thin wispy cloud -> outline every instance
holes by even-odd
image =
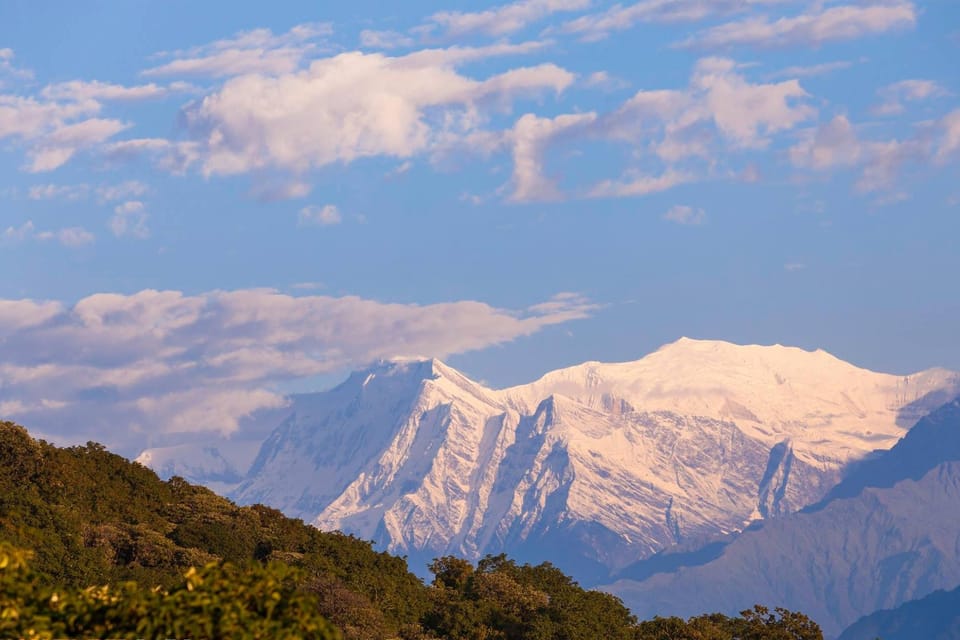
[[[663,214],[663,219],[681,225],[696,226],[704,223],[706,219],[706,214],[704,209],[685,205],[675,205]]]
[[[587,41],[595,41],[607,38],[615,33],[631,29],[640,24],[694,23],[710,18],[744,12],[758,7],[788,3],[791,0],[643,0],[630,4],[618,3],[601,12],[588,14],[568,21],[554,31],[565,34],[574,34]]]
[[[915,25],[917,17],[916,8],[912,2],[900,0],[891,2],[875,2],[871,4],[832,6],[789,17],[771,18],[763,16],[755,16],[711,27],[680,42],[678,46],[697,49],[710,49],[746,46],[763,48],[816,47],[828,42],[850,40],[897,30],[909,29]]]
[[[95,235],[82,227],[76,226],[57,229],[38,229],[31,219],[16,226],[8,226],[0,236],[0,243],[8,245],[15,245],[29,241],[45,242],[54,241],[65,247],[75,248],[91,244],[95,241]]]
[[[165,63],[145,69],[141,74],[148,77],[222,77],[253,73],[278,74],[290,73],[297,69],[306,55],[315,50],[334,32],[330,23],[306,23],[294,26],[285,33],[275,34],[270,29],[256,29],[238,33],[234,36],[196,47],[157,54],[156,59],[170,59]]]
[[[515,2],[476,12],[448,11],[439,12],[430,16],[420,31],[430,33],[437,32],[447,38],[452,38],[475,34],[481,34],[489,36],[505,36],[519,31],[555,13],[578,11],[591,7],[591,0],[520,0]]]
[[[908,79],[892,83],[878,90],[878,95],[882,101],[871,108],[871,113],[880,116],[898,115],[904,113],[907,108],[906,104],[912,102],[919,102],[950,95],[945,88],[935,81],[924,79]]]
[[[298,216],[298,222],[300,226],[327,226],[338,225],[343,221],[343,217],[338,207],[331,204],[321,206],[311,205],[300,209]]]

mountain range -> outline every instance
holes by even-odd
[[[753,521],[784,515],[823,499],[850,466],[894,445],[920,416],[960,391],[958,374],[938,368],[902,377],[862,370],[825,352],[778,346],[740,346],[724,342],[681,339],[639,360],[612,364],[592,362],[552,372],[529,384],[500,390],[490,389],[437,360],[383,362],[353,375],[331,391],[295,396],[247,469],[233,467],[219,449],[149,450],[139,458],[165,475],[180,473],[191,480],[217,485],[240,503],[262,502],[325,529],[344,530],[411,558],[413,565],[450,552],[471,558],[506,551],[522,560],[555,562],[586,583],[600,583],[673,544],[692,546],[741,530]]]
[[[620,596],[640,618],[656,615],[688,616],[702,610],[738,611],[759,603],[803,610],[820,624],[828,638],[834,636],[866,613],[895,607],[940,589],[950,589],[960,584],[960,423],[960,401],[949,402],[919,421],[895,447],[854,469],[823,501],[783,517],[755,523],[739,534],[694,550],[671,549],[623,570],[621,579],[604,588]]]

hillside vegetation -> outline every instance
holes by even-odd
[[[95,443],[63,449],[31,438],[23,427],[0,421],[0,637],[293,638],[504,640],[672,639],[707,640],[815,640],[822,637],[817,626],[799,613],[755,609],[735,619],[715,614],[689,620],[661,619],[639,623],[614,595],[585,590],[553,565],[520,566],[503,555],[485,558],[475,565],[455,557],[438,558],[431,566],[434,582],[427,586],[408,570],[405,559],[375,551],[369,543],[352,536],[320,531],[264,506],[240,507],[206,489],[177,478],[164,482],[148,469],[109,452]]]

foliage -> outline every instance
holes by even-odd
[[[43,585],[28,568],[28,553],[0,542],[0,636],[42,639],[124,637],[153,638],[306,638],[320,640],[333,640],[341,636],[320,614],[313,598],[297,590],[298,573],[283,564],[253,565],[241,568],[225,563],[211,563],[198,570],[191,567],[177,585],[169,589],[140,587],[134,582],[80,589],[61,589]]]
[[[594,640],[822,640],[818,626],[801,614],[758,607],[735,618],[715,614],[689,619],[664,618],[638,623],[616,596],[584,589],[552,564],[518,565],[504,555],[486,557],[476,564],[451,556],[436,559],[429,567],[435,577],[429,587],[409,572],[405,559],[375,551],[369,542],[337,532],[322,532],[266,506],[240,507],[202,487],[175,477],[165,483],[149,470],[109,452],[96,443],[62,449],[31,438],[21,426],[0,423],[0,637],[160,637],[343,638],[347,640]],[[24,548],[33,549],[29,563]]]
[[[686,622],[676,617],[657,618],[639,623],[634,640],[823,640],[823,635],[818,625],[803,614],[777,608],[772,612],[765,607],[758,605],[752,609],[743,611],[739,617],[733,618],[718,614],[710,614],[692,618]]]
[[[502,555],[485,557],[475,568],[467,561],[453,557],[439,558],[429,566],[435,577],[433,583],[433,607],[424,618],[427,627],[442,636],[457,640],[484,640],[490,638],[509,640],[572,640],[600,638],[627,639],[632,637],[635,619],[617,598],[608,594],[583,589],[570,578],[548,563],[535,566],[519,565]]]

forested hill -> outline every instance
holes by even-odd
[[[369,543],[351,536],[320,531],[263,506],[239,507],[205,489],[176,478],[164,482],[148,469],[109,452],[95,443],[63,449],[31,438],[23,427],[0,421],[0,637],[168,637],[169,633],[197,638],[215,638],[242,631],[243,637],[292,637],[366,639],[562,639],[733,638],[820,639],[819,629],[799,613],[754,611],[744,617],[705,616],[692,621],[660,620],[638,624],[619,600],[607,594],[585,590],[552,565],[519,566],[503,556],[489,557],[476,564],[448,556],[433,563],[434,583],[427,586],[408,570],[405,559],[374,551]]]

